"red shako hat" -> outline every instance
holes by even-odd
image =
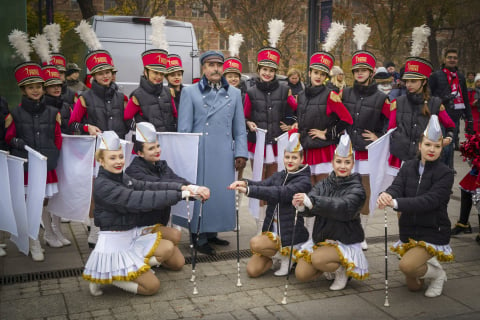
[[[229,50],[230,56],[225,61],[223,65],[223,73],[236,73],[241,75],[242,71],[242,63],[239,57],[239,49],[244,40],[243,35],[239,33],[234,34],[229,36]]]
[[[142,61],[145,68],[153,70],[158,72],[165,73],[166,73],[168,60],[168,54],[166,50],[160,49],[152,49],[146,51],[142,53]]]
[[[60,73],[57,67],[55,66],[43,66],[42,69],[42,76],[45,82],[44,85],[45,87],[55,85],[61,85],[64,83],[63,82],[60,77]]]
[[[273,68],[278,69],[280,61],[281,55],[280,51],[276,47],[277,43],[284,28],[284,21],[276,19],[269,20],[268,26],[269,40],[268,38],[269,46],[260,49],[257,54],[257,66],[265,66]]]
[[[432,72],[433,68],[432,64],[427,60],[419,57],[422,52],[424,47],[427,42],[430,35],[430,29],[427,25],[422,25],[422,26],[414,28],[412,34],[412,47],[410,53],[410,57],[408,57],[405,66],[405,70],[402,79],[427,79]]]
[[[183,66],[182,65],[182,61],[179,55],[175,54],[170,54],[168,55],[167,66],[167,73],[172,73],[177,71],[181,71],[184,72]]]

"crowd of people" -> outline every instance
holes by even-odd
[[[275,47],[284,25],[281,20],[273,20],[270,27],[278,37],[257,53],[257,76],[250,81],[242,81],[242,62],[238,57],[238,47],[244,39],[236,35],[236,44],[227,60],[220,51],[205,51],[200,58],[202,77],[198,83],[188,86],[182,84],[182,61],[178,55],[168,53],[159,40],[156,48],[143,52],[140,58],[144,68],[138,87],[127,97],[119,91],[114,79],[116,71],[110,52],[92,45],[84,61],[92,80],[86,84],[79,81],[79,65],[66,62],[62,54],[37,49],[45,66],[35,63],[23,52],[26,61],[15,68],[15,75],[22,97],[20,104],[9,111],[6,101],[1,99],[0,148],[25,159],[27,145],[47,156],[47,185],[42,219],[45,243],[53,248],[69,245],[70,241],[61,233],[60,218],[46,211],[47,199],[57,192],[56,166],[62,144],[62,133],[97,136],[100,141],[95,156],[100,168],[92,179],[93,193],[91,201],[89,245],[92,249],[82,277],[90,282],[90,293],[96,296],[102,294],[101,285],[112,284],[129,292],[150,296],[158,291],[160,284],[150,267],[159,265],[174,270],[180,270],[186,261],[178,247],[182,232],[170,226],[171,206],[182,200],[196,200],[188,227],[192,245],[198,252],[215,256],[215,245],[226,246],[229,242],[218,237],[218,232],[231,231],[236,227],[235,192],[261,201],[256,233],[249,242],[252,254],[245,270],[250,278],[260,277],[273,268],[275,277],[288,275],[296,263],[295,276],[301,281],[310,281],[322,275],[333,281],[329,290],[343,290],[351,278],[362,280],[368,278],[366,228],[371,211],[368,198],[375,197],[378,209],[389,207],[398,213],[399,239],[391,248],[401,257],[399,265],[410,291],[422,290],[425,280],[429,281],[425,296],[440,296],[447,276],[440,263],[454,259],[449,236],[473,231],[468,221],[473,202],[478,203],[478,173],[480,161],[474,118],[480,92],[480,75],[468,74],[467,79],[458,71],[458,51],[446,49],[442,69],[433,72],[432,63],[420,57],[421,51],[412,51],[398,74],[392,62],[380,67],[374,54],[362,48],[368,40],[369,27],[360,23],[354,27],[356,50],[352,56],[351,70],[354,81],[352,86],[346,85],[344,71],[334,63],[333,48],[346,27],[332,22],[337,38],[327,40],[328,46],[310,56],[307,81],[303,83],[301,71],[292,68],[287,74],[287,81],[278,81],[281,52]],[[160,156],[161,151],[156,132],[200,133],[196,183],[176,174]],[[395,129],[391,135],[389,165],[398,172],[391,185],[378,195],[370,193],[368,146],[391,129]],[[458,223],[451,229],[447,208],[453,185],[453,151],[458,147],[473,168],[461,182],[461,208]],[[263,173],[260,181],[243,178],[243,169],[262,147],[263,151]],[[135,132],[133,140],[136,157],[126,169],[121,142],[130,130]],[[14,30],[9,41],[19,52],[30,44],[24,34]],[[45,260],[39,239],[30,239],[30,253],[34,261]],[[458,134],[461,117],[466,121],[467,142],[459,145]],[[289,138],[285,150],[280,151],[276,138],[287,131]],[[93,34],[88,23],[82,21],[77,29],[81,36]],[[258,145],[257,129],[266,130],[264,145]],[[151,22],[162,23],[162,17],[154,17]],[[283,162],[285,170],[278,170],[278,162]]]

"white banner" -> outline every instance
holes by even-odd
[[[386,134],[381,137],[367,146],[368,154],[369,176],[371,193],[369,205],[370,215],[373,215],[376,205],[376,201],[379,194],[381,192],[391,185],[395,177],[388,173],[388,159],[390,154],[389,150],[390,146],[390,134],[397,128],[394,128],[389,130]]]
[[[267,130],[256,128],[256,141],[255,152],[253,161],[253,165],[252,180],[257,181],[261,181],[262,177],[263,167],[264,162],[265,142],[265,138]],[[260,204],[260,200],[252,198],[249,198],[249,208],[250,212],[255,219],[259,217]]]
[[[10,182],[8,170],[8,161],[7,163],[8,152],[0,150],[0,177],[2,177],[0,180],[0,195],[1,193],[0,202],[0,230],[3,230],[13,235],[18,235],[14,212],[13,208],[11,195]]]
[[[14,243],[15,243],[20,252],[21,252],[28,256],[29,250],[29,244],[28,225],[26,203],[25,198],[24,175],[24,163],[28,160],[10,155],[7,157],[8,167],[8,173],[10,184],[10,189],[12,204],[15,216],[17,231],[18,235],[16,236],[12,235],[10,239]]]
[[[49,199],[48,207],[48,211],[57,216],[71,220],[83,222],[88,216],[92,192],[92,177],[95,147],[95,136],[79,135],[62,135],[63,140],[56,171],[58,179],[58,192],[53,197]]]
[[[37,239],[39,231],[46,189],[47,167],[47,157],[46,157],[37,151],[28,146],[24,147],[28,152],[28,175],[27,198],[26,202],[27,208],[28,234],[33,239]]]
[[[193,183],[196,183],[197,175],[198,151],[200,133],[187,133],[165,132],[157,132],[158,141],[161,147],[161,159],[166,161],[171,169],[179,176]],[[187,219],[186,201],[182,201],[171,207],[171,214]]]
[[[277,164],[278,170],[276,171],[281,171],[285,169],[284,164],[284,152],[288,144],[289,139],[288,134],[288,132],[286,132],[276,138],[277,144],[277,151],[278,149],[277,158]]]

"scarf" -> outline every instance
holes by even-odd
[[[461,89],[459,84],[459,80],[456,69],[454,72],[453,72],[447,69],[448,68],[443,68],[443,72],[447,75],[448,82],[450,86],[452,96],[454,96],[454,109],[457,110],[461,109],[465,109],[465,106],[463,97]]]

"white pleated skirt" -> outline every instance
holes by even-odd
[[[160,232],[154,233],[142,233],[142,228],[136,228],[126,231],[100,231],[95,248],[90,255],[85,267],[83,274],[83,278],[92,282],[105,284],[110,283],[114,280],[119,281],[131,281],[150,269],[148,262],[149,258],[152,256],[162,237]]]

